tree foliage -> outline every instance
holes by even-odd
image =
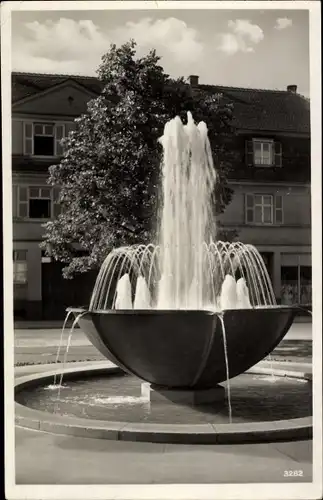
[[[232,110],[230,105],[224,104],[219,96],[192,89],[182,78],[175,80],[170,78],[159,64],[160,59],[153,50],[143,57],[136,57],[136,43],[132,40],[120,47],[111,44],[109,52],[103,56],[98,72],[98,77],[102,83],[102,94],[89,102],[87,112],[75,120],[77,128],[64,139],[64,155],[59,164],[50,167],[49,183],[60,188],[61,213],[56,219],[45,224],[45,235],[42,247],[56,259],[66,263],[64,273],[66,277],[98,267],[111,249],[121,245],[153,241],[157,210],[161,155],[162,150],[158,140],[167,121],[178,114],[186,122],[187,111],[191,111],[196,122],[202,120],[207,123],[211,145],[218,174],[218,178],[214,195],[214,209],[216,214],[221,213],[230,201],[232,192],[227,183],[227,176],[230,165],[230,154],[225,145],[233,133],[231,128]]]

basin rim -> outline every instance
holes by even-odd
[[[220,311],[207,309],[153,309],[155,308],[147,309],[89,309],[89,307],[85,306],[76,307],[72,306],[66,308],[66,312],[72,312],[75,314],[80,314],[85,313],[97,315],[141,315],[145,314],[150,315],[166,314],[164,315],[179,314],[196,314],[198,313],[206,315],[221,315],[227,312],[244,311],[260,311],[277,310],[277,312],[284,310],[291,310],[296,311],[301,308],[297,305],[273,304],[275,305],[262,305],[244,309],[233,308],[233,309],[228,308]]]
[[[169,424],[139,423],[94,420],[68,416],[57,415],[30,408],[15,401],[15,424],[21,427],[55,434],[72,435],[76,437],[86,437],[112,440],[183,444],[240,444],[312,439],[312,416],[300,418],[272,421],[229,424]],[[73,378],[85,372],[96,374],[103,372],[107,374],[124,373],[119,367],[109,365],[105,366],[101,362],[99,367],[94,364],[85,367],[69,368],[62,370],[55,370],[19,377],[15,380],[15,394],[28,387],[33,387],[58,374],[63,372],[66,380],[70,374]],[[284,376],[312,381],[312,373],[307,371],[273,369],[273,373],[279,377]],[[271,368],[256,366],[246,372],[251,374],[272,374]]]

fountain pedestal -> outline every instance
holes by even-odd
[[[223,386],[219,385],[215,387],[201,390],[193,389],[180,390],[178,389],[168,389],[156,386],[147,382],[141,383],[141,396],[151,402],[164,402],[165,400],[170,401],[176,404],[191,405],[198,405],[225,401],[225,390]]]

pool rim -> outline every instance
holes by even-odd
[[[311,439],[313,430],[312,416],[299,418],[259,422],[216,424],[176,424],[136,423],[98,420],[53,414],[39,410],[32,409],[15,401],[15,424],[21,427],[54,434],[72,435],[76,437],[84,437],[123,441],[135,441],[157,443],[196,444],[235,444],[286,441]],[[25,389],[37,386],[63,372],[66,380],[81,377],[84,373],[96,375],[100,373],[110,374],[123,373],[121,369],[108,363],[99,365],[94,362],[88,365],[55,370],[43,371],[39,373],[17,377],[14,385],[15,395]],[[274,375],[279,376],[312,381],[312,373],[308,371],[273,368]],[[244,373],[251,374],[271,375],[272,371],[270,367],[256,366]],[[285,365],[282,361],[278,366]],[[301,362],[298,368],[302,368]]]

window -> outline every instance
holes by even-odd
[[[307,305],[312,304],[312,266],[304,266],[300,265],[299,272],[299,303],[302,305]]]
[[[305,306],[312,304],[312,288],[311,284],[312,280],[311,273],[311,266],[304,266],[298,263],[298,265],[292,266],[281,266],[281,298],[282,304],[287,305],[300,304]]]
[[[53,217],[57,217],[59,215],[61,207],[58,200],[59,189],[55,188],[36,186],[18,186],[18,216],[22,218],[37,219],[49,219]]]
[[[63,154],[63,150],[61,143],[62,138],[65,137],[65,124],[24,122],[24,154],[29,155],[46,157],[59,156]]]
[[[46,188],[31,187],[29,190],[29,218],[38,219],[49,219],[51,216],[51,192],[50,188]]]
[[[246,224],[256,224],[262,225],[283,224],[283,201],[281,195],[261,194],[246,194],[245,201],[245,220]]]
[[[297,304],[298,302],[299,289],[298,284],[298,266],[281,266],[281,300],[282,304],[287,305]]]
[[[27,282],[27,251],[25,250],[14,250],[13,253],[13,277],[14,285],[25,285]]]
[[[266,141],[254,140],[253,143],[254,165],[272,165],[273,163],[273,145],[272,141]]]
[[[281,143],[274,141],[270,139],[255,139],[246,141],[246,162],[248,166],[273,167],[271,166],[282,167],[282,150]]]

